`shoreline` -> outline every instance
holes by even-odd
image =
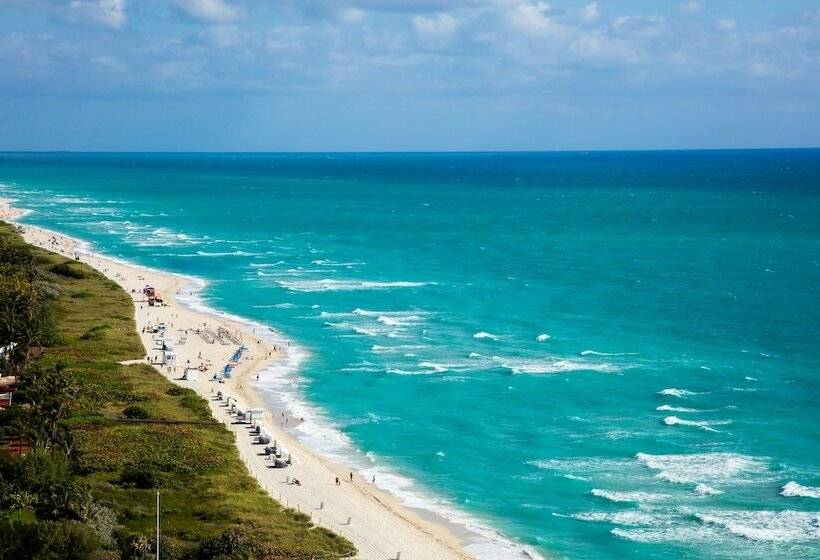
[[[0,199],[0,218],[24,229],[23,237],[29,243],[71,258],[80,255],[81,260],[121,286],[134,300],[136,329],[155,368],[173,383],[193,389],[208,402],[213,416],[235,434],[237,451],[251,474],[273,499],[285,506],[307,513],[313,522],[345,537],[358,548],[357,558],[368,559],[396,558],[398,551],[404,559],[474,559],[463,548],[465,535],[455,535],[456,526],[444,518],[433,520],[399,503],[396,498],[363,479],[344,465],[335,463],[303,445],[288,430],[294,420],[287,416],[282,426],[283,410],[277,419],[250,382],[288,355],[286,338],[275,344],[268,338],[282,335],[265,325],[266,332],[258,332],[253,322],[208,308],[196,295],[206,284],[202,279],[162,271],[111,258],[92,251],[87,243],[60,233],[17,221],[31,212],[13,207],[13,200]],[[244,410],[259,407],[266,410],[260,425],[293,456],[293,465],[285,469],[271,468],[266,458],[259,455],[261,448],[249,432],[250,424],[237,424],[233,415],[226,414],[225,402],[214,398],[218,390],[234,398]],[[223,327],[239,338],[249,351],[236,366],[233,376],[220,384],[207,379],[229,361],[237,345],[210,344],[193,332],[202,323],[212,330]],[[166,322],[172,339],[179,333],[185,343],[176,346],[177,360],[175,366],[155,364],[159,351],[146,327],[160,321]],[[152,308],[145,304],[141,290],[143,284],[152,284],[162,296],[166,305]],[[195,380],[181,380],[188,359],[192,365],[206,364],[210,369]],[[301,485],[290,484],[285,481],[298,478]],[[342,483],[338,487],[334,482],[337,475]]]
[[[283,426],[281,416],[294,403],[275,395],[275,389],[256,386],[255,375],[264,375],[274,368],[282,369],[282,357],[288,360],[287,369],[295,371],[308,354],[298,346],[291,347],[285,336],[268,325],[211,308],[199,294],[208,285],[204,279],[143,266],[95,252],[87,242],[51,230],[17,221],[32,212],[12,206],[14,199],[0,198],[0,218],[26,229],[26,241],[73,258],[73,252],[83,255],[86,262],[117,283],[131,295],[143,285],[133,285],[134,276],[140,282],[151,280],[162,287],[161,292],[169,306],[151,309],[185,309],[186,313],[203,319],[194,323],[223,323],[257,340],[257,350],[262,353],[271,352],[269,359],[252,358],[250,362],[237,366],[234,377],[223,385],[207,381],[182,381],[158,365],[154,367],[174,383],[194,389],[207,400],[216,419],[230,422],[219,402],[210,399],[218,390],[237,399],[247,408],[264,408],[266,413],[261,426],[294,455],[296,464],[299,456],[307,456],[321,466],[327,474],[333,473],[343,479],[345,488],[350,485],[363,503],[349,509],[349,516],[334,520],[328,513],[334,502],[333,493],[324,492],[309,504],[271,484],[271,470],[281,478],[288,476],[279,469],[267,469],[256,455],[260,447],[253,447],[253,439],[235,429],[237,448],[249,471],[272,497],[286,506],[294,507],[309,514],[314,522],[342,535],[352,541],[359,550],[358,558],[389,558],[401,550],[403,558],[444,558],[475,559],[542,558],[527,546],[510,540],[490,526],[446,502],[439,502],[425,493],[403,492],[401,488],[382,488],[368,480],[373,472],[398,480],[408,480],[391,468],[375,464],[361,465],[369,457],[347,457],[345,446],[352,443],[346,440],[339,443],[342,454],[324,453],[308,443],[299,440],[298,425],[290,417]],[[138,331],[147,349],[152,343],[149,335],[140,332],[151,316],[140,317],[139,300],[135,297],[135,316]],[[369,519],[360,532],[356,530],[354,521],[361,506]],[[400,527],[384,527],[391,535],[374,535],[374,529],[386,523]],[[265,392],[283,406],[281,411],[275,410],[265,398]],[[428,507],[405,503],[418,497],[430,502]],[[63,250],[48,243],[51,238],[57,238]],[[314,407],[300,399],[299,406],[309,410]],[[229,360],[226,354],[221,363],[211,362],[218,368]],[[394,541],[395,545],[377,543],[373,540]],[[346,473],[354,472],[352,485]],[[277,417],[272,412],[280,412],[279,421],[272,421]],[[348,508],[352,506],[347,497],[344,501]],[[321,508],[312,507],[317,500]]]

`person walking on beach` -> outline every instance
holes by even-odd
[[[340,480],[338,476],[336,476],[335,479],[335,484],[336,486],[340,486]]]
[[[353,482],[353,474],[351,471],[349,474],[349,478],[351,483]]]

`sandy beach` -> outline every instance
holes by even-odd
[[[224,316],[192,309],[181,302],[180,297],[194,290],[196,280],[125,263],[90,252],[72,238],[29,225],[23,225],[23,235],[27,242],[89,264],[119,284],[134,299],[136,326],[146,349],[145,359],[172,382],[195,390],[209,402],[214,417],[234,432],[239,452],[250,472],[274,499],[310,515],[314,522],[344,536],[354,543],[361,559],[464,559],[472,557],[461,549],[462,541],[446,526],[432,521],[401,505],[395,498],[353,473],[346,467],[323,458],[291,437],[284,427],[300,420],[269,410],[248,381],[265,373],[265,368],[283,357],[281,346],[289,343],[284,339],[276,345],[252,328]],[[226,397],[240,410],[265,409],[258,423],[292,458],[292,465],[285,468],[273,468],[270,457],[263,454],[249,423],[238,423],[237,415],[230,412]],[[165,323],[165,340],[173,343],[176,356],[173,364],[162,364],[162,351],[152,330],[160,323]],[[247,348],[228,378],[217,381],[211,378],[228,363],[241,344]],[[26,213],[0,198],[0,219],[13,222]],[[151,285],[164,302],[150,307],[142,288]],[[183,379],[186,369],[191,379]]]

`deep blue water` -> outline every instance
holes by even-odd
[[[820,150],[475,154],[0,154],[0,193],[35,211],[25,221],[78,236],[106,254],[207,279],[206,301],[214,307],[277,327],[309,354],[297,372],[285,366],[266,373],[260,383],[276,406],[285,403],[310,417],[299,436],[330,453],[350,454],[351,460],[408,501],[477,520],[542,553],[575,558],[807,558],[820,556],[820,341]],[[471,548],[488,555],[486,543]]]

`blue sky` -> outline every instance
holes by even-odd
[[[820,146],[820,3],[816,0],[551,0],[9,0],[0,0],[0,149],[305,151],[309,150],[505,150],[606,149]]]

